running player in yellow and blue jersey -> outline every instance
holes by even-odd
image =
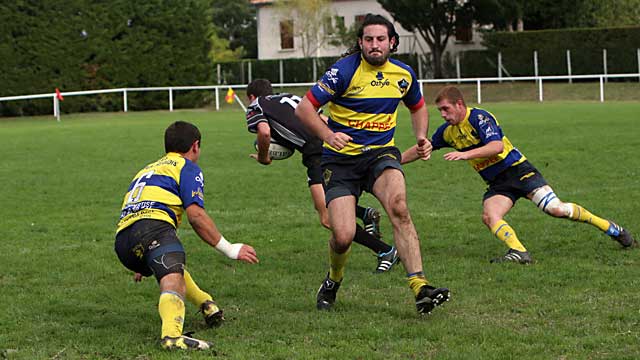
[[[337,61],[308,92],[296,109],[296,115],[314,134],[323,140],[323,183],[332,234],[330,241],[330,269],[317,294],[317,308],[321,310],[331,309],[344,276],[344,269],[355,233],[355,205],[363,190],[373,194],[382,204],[392,224],[395,244],[407,274],[409,285],[415,297],[417,312],[426,313],[449,299],[449,289],[429,286],[423,272],[418,236],[406,203],[406,191],[399,150],[393,145],[398,105],[402,102],[410,109],[413,128],[416,138],[416,154],[425,160],[430,156],[431,146],[426,138],[428,115],[416,76],[412,69],[402,62],[389,58],[390,53],[397,49],[399,38],[392,23],[380,15],[367,14],[359,30],[357,42],[350,54]],[[317,109],[328,103],[329,119],[326,124],[317,113]]]
[[[330,229],[324,191],[322,185],[322,176],[321,161],[323,148],[321,140],[311,134],[296,117],[294,112],[301,98],[291,94],[274,94],[271,83],[265,79],[255,79],[247,86],[247,96],[250,102],[246,113],[247,127],[248,131],[256,134],[256,142],[258,146],[258,153],[249,155],[263,165],[269,165],[271,161],[268,150],[270,144],[272,140],[288,148],[298,150],[302,155],[302,163],[307,169],[308,185],[315,208],[320,218],[320,222],[325,228]],[[356,216],[362,220],[364,227],[357,225],[354,241],[372,250],[377,256],[377,265],[374,273],[382,273],[390,271],[399,258],[396,249],[381,240],[380,223],[380,213],[375,209],[370,207],[364,208],[356,204]]]
[[[502,130],[494,115],[482,109],[467,107],[461,92],[456,87],[447,86],[440,91],[436,99],[438,110],[446,122],[437,129],[432,137],[433,150],[450,147],[458,150],[444,155],[445,159],[450,161],[467,160],[473,168],[488,183],[488,188],[484,195],[483,208],[483,222],[497,238],[503,241],[509,249],[505,255],[491,260],[491,262],[513,262],[525,264],[532,262],[531,255],[519,240],[513,228],[503,219],[518,199],[524,197],[530,200],[543,211],[552,216],[591,224],[599,229],[626,248],[631,247],[636,242],[630,233],[615,223],[596,216],[577,204],[562,202],[539,172],[518,149],[513,146]],[[403,155],[403,163],[418,159],[416,149],[409,149]]]
[[[201,290],[185,268],[186,260],[185,251],[176,233],[185,212],[195,232],[207,243],[230,258],[250,263],[258,263],[255,251],[251,246],[239,243],[231,244],[221,235],[213,221],[204,209],[204,176],[197,162],[200,156],[201,134],[197,127],[187,122],[177,121],[165,130],[165,145],[166,155],[145,167],[134,176],[125,195],[116,234],[115,251],[122,264],[135,273],[134,281],[140,281],[142,277],[154,275],[159,284],[161,293],[159,299],[158,310],[162,321],[161,346],[167,349],[208,349],[211,343],[182,335],[185,312],[184,298],[198,306],[209,326],[219,326],[224,319],[223,313],[209,294]]]

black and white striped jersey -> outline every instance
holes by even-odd
[[[257,133],[257,127],[260,122],[267,122],[271,130],[271,136],[274,141],[286,147],[297,150],[301,152],[304,145],[312,140],[317,139],[308,131],[304,125],[295,115],[295,109],[302,98],[295,95],[284,93],[274,95],[262,96],[258,97],[251,103],[247,109],[246,116],[248,131],[253,133]]]

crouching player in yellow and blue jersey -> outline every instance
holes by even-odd
[[[526,158],[503,134],[502,130],[494,116],[485,110],[467,107],[460,91],[452,86],[447,86],[440,91],[436,99],[438,110],[446,122],[437,129],[432,138],[433,149],[451,147],[457,150],[443,155],[447,161],[466,160],[480,175],[488,185],[483,202],[483,222],[497,238],[503,241],[510,248],[505,255],[491,260],[491,262],[513,262],[525,264],[532,261],[531,255],[519,240],[513,228],[503,219],[519,198],[524,197],[530,200],[543,211],[552,216],[592,224],[627,249],[636,243],[629,232],[613,222],[596,216],[577,204],[562,202],[535,167]],[[418,157],[415,149],[409,149],[403,155],[403,163],[414,160]]]
[[[323,183],[332,236],[330,240],[330,269],[317,294],[317,308],[324,311],[332,308],[342,281],[350,247],[356,233],[355,206],[363,190],[371,193],[381,202],[390,219],[396,247],[407,273],[407,280],[415,298],[416,309],[420,313],[428,313],[449,299],[449,289],[429,286],[423,271],[419,239],[406,202],[406,188],[400,160],[400,151],[393,145],[398,105],[402,102],[409,108],[416,141],[416,155],[425,159],[430,156],[431,146],[427,139],[428,115],[416,76],[412,69],[402,62],[389,58],[390,53],[397,49],[399,38],[392,23],[380,15],[367,14],[359,30],[357,42],[350,54],[336,62],[308,92],[296,109],[296,115],[316,136],[323,140],[323,155],[322,159]],[[329,119],[326,124],[318,115],[317,109],[328,103]]]
[[[250,263],[258,263],[255,251],[251,246],[238,243],[229,243],[219,232],[214,222],[204,210],[204,177],[197,163],[200,156],[201,135],[197,127],[187,122],[177,121],[165,130],[165,156],[143,168],[133,178],[125,195],[117,228],[115,250],[119,259],[125,267],[135,272],[135,280],[140,281],[142,277],[154,275],[159,284],[161,293],[159,299],[158,310],[162,321],[161,346],[167,349],[208,349],[211,343],[182,335],[185,312],[184,298],[198,306],[208,326],[217,326],[224,320],[223,313],[209,294],[201,290],[185,268],[186,260],[185,252],[176,232],[185,211],[191,225],[197,234],[207,243],[230,258]]]

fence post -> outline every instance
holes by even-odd
[[[458,81],[457,82],[458,84],[462,83],[460,81],[461,76],[460,61],[459,52],[458,54],[457,52],[455,61],[456,65],[456,73]]]
[[[604,102],[604,77],[602,76],[599,77],[600,87],[600,102]]]
[[[284,76],[283,71],[284,73],[283,66],[283,61],[281,60],[279,60],[279,80],[280,84],[284,83]]]
[[[172,112],[173,112],[173,93],[172,88],[169,88],[169,111]]]
[[[543,91],[542,78],[538,78],[538,88],[539,98],[538,96],[539,102],[543,102]]]
[[[477,79],[477,100],[478,104],[481,104],[482,100],[481,93],[481,83],[480,79]]]
[[[603,49],[603,74],[606,75],[607,75],[607,50],[605,49]]]
[[[418,60],[418,77],[419,79],[423,79],[422,66],[422,56],[419,54],[417,54]]]
[[[498,75],[499,81],[501,84],[502,80],[502,57],[501,52],[498,52]]]
[[[248,62],[248,82],[246,83],[251,83],[252,81],[252,64],[250,60]]]
[[[537,77],[538,77],[539,72],[538,65],[538,55],[537,50],[534,50],[533,54],[534,66],[534,76]]]
[[[317,58],[314,57],[312,60],[313,70],[313,78],[311,80],[312,82],[317,80],[318,79],[317,74]]]
[[[637,53],[638,69],[638,73],[640,74],[640,48],[637,49]],[[639,82],[640,80],[640,76],[639,77]]]
[[[221,65],[218,63],[216,67],[217,67],[217,81],[218,85],[221,84]]]
[[[216,87],[215,90],[215,106],[217,112],[220,108],[219,97],[219,87]]]
[[[127,89],[124,89],[123,92],[123,108],[124,112],[128,112],[128,104]]]
[[[567,48],[566,53],[567,68],[569,79],[569,83],[572,83],[572,76],[571,59],[570,50],[568,49]]]

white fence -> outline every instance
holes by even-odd
[[[607,79],[620,78],[640,78],[640,73],[633,74],[616,74],[582,75],[544,76],[506,77],[459,78],[419,80],[421,85],[449,83],[475,83],[477,90],[477,104],[482,103],[482,83],[529,81],[535,81],[538,88],[538,94],[537,101],[544,102],[544,88],[543,83],[547,81],[566,80],[570,82],[577,79],[586,80],[599,80],[599,98],[601,103],[605,101],[604,83]],[[127,98],[129,92],[167,91],[168,95],[169,105],[168,111],[173,111],[174,92],[193,90],[206,90],[213,91],[215,95],[215,109],[220,110],[220,91],[226,92],[228,88],[239,89],[244,89],[247,85],[214,85],[212,86],[186,86],[164,87],[126,88],[82,91],[61,92],[62,97],[114,93],[122,93],[123,101],[123,111],[128,113],[128,105]],[[50,98],[52,102],[53,115],[59,119],[60,113],[60,103],[55,92],[42,94],[0,97],[0,101],[11,101]],[[312,87],[316,82],[308,83],[285,83],[273,84],[273,88],[284,87]]]

